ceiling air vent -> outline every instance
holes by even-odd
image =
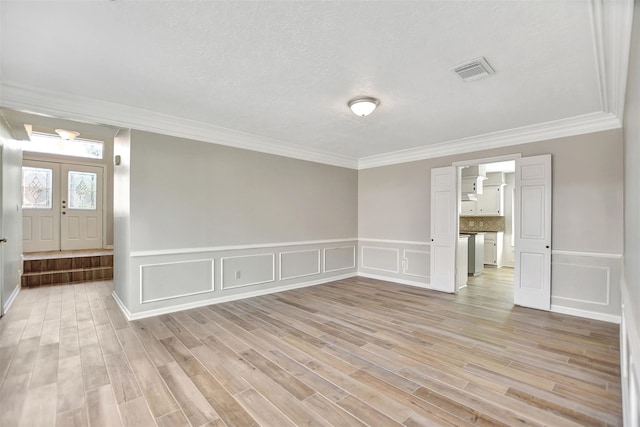
[[[457,74],[463,81],[471,81],[480,79],[486,77],[495,72],[483,56],[482,57],[469,61],[454,67],[451,70]]]

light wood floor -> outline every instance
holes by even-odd
[[[519,425],[578,426],[622,425],[617,325],[511,306],[512,288],[501,270],[488,271],[455,296],[369,279],[355,278],[313,287],[212,306],[127,323],[110,296],[110,281],[22,290],[9,313],[0,322],[0,422],[1,426],[184,426],[289,426],[312,425],[354,426]]]

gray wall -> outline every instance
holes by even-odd
[[[144,132],[132,131],[131,153],[132,251],[180,248],[188,248],[313,240],[357,237],[357,171],[245,150]]]
[[[623,344],[622,359],[623,384],[625,409],[629,409],[629,389],[634,386],[636,400],[640,394],[640,242],[640,2],[636,1],[635,6],[628,85],[627,90],[624,126],[625,198],[624,218],[625,236],[624,246],[623,317],[622,340]],[[627,422],[631,425],[631,417],[640,417],[639,413],[633,414],[625,413]],[[633,367],[629,365],[631,360],[635,361]],[[640,407],[640,402],[636,401],[636,408]],[[625,378],[624,372],[629,373]]]
[[[428,241],[430,237],[430,168],[448,166],[457,161],[486,158],[509,154],[520,153],[524,156],[552,153],[553,175],[553,217],[552,240],[554,249],[621,254],[623,247],[623,185],[622,132],[615,130],[528,144],[419,161],[396,165],[360,170],[358,186],[358,238],[369,238],[416,241]]]
[[[5,312],[20,288],[20,276],[22,268],[22,240],[21,179],[22,153],[18,145],[14,142],[9,130],[4,121],[0,117],[0,125],[1,177],[2,179],[0,188],[2,237],[7,238],[7,243],[2,244],[0,262],[2,262],[2,306]]]
[[[114,293],[126,307],[130,301],[130,241],[130,134],[130,130],[120,130],[114,140],[114,155],[120,156],[121,164],[114,169],[114,177],[113,181],[114,191],[113,203],[114,209]]]
[[[136,318],[243,297],[325,282],[356,275],[357,219],[357,171],[245,150],[134,130],[120,134],[115,139],[114,155],[121,155],[122,163],[115,170],[114,190],[115,266],[114,289],[117,298],[129,318]]]
[[[403,283],[422,285],[429,284],[429,267],[418,271],[422,264],[429,262],[430,218],[430,170],[435,167],[450,166],[453,162],[520,153],[523,157],[542,154],[551,154],[553,167],[552,224],[552,309],[561,312],[619,322],[620,310],[620,292],[618,284],[620,279],[623,245],[623,175],[622,130],[608,131],[477,152],[362,170],[359,174],[358,186],[359,220],[359,273],[371,277],[386,278]]]

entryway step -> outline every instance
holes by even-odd
[[[105,280],[113,280],[113,252],[109,250],[90,250],[88,251],[65,251],[30,253],[24,254],[23,267],[23,272],[21,283],[23,287],[31,287],[57,285]]]

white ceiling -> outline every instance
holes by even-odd
[[[620,75],[626,73],[630,28],[623,25],[633,0],[616,0],[620,7],[608,13],[604,1],[389,1],[385,2],[153,1],[1,1],[0,103],[6,108],[33,111],[79,120],[162,132],[348,166],[390,162],[403,158],[482,148],[500,139],[502,145],[525,142],[544,131],[551,137],[620,126]],[[476,82],[462,82],[449,68],[483,55],[497,73]],[[380,98],[380,107],[368,118],[352,115],[346,102],[360,94]],[[20,127],[20,121],[7,119],[12,127]]]

